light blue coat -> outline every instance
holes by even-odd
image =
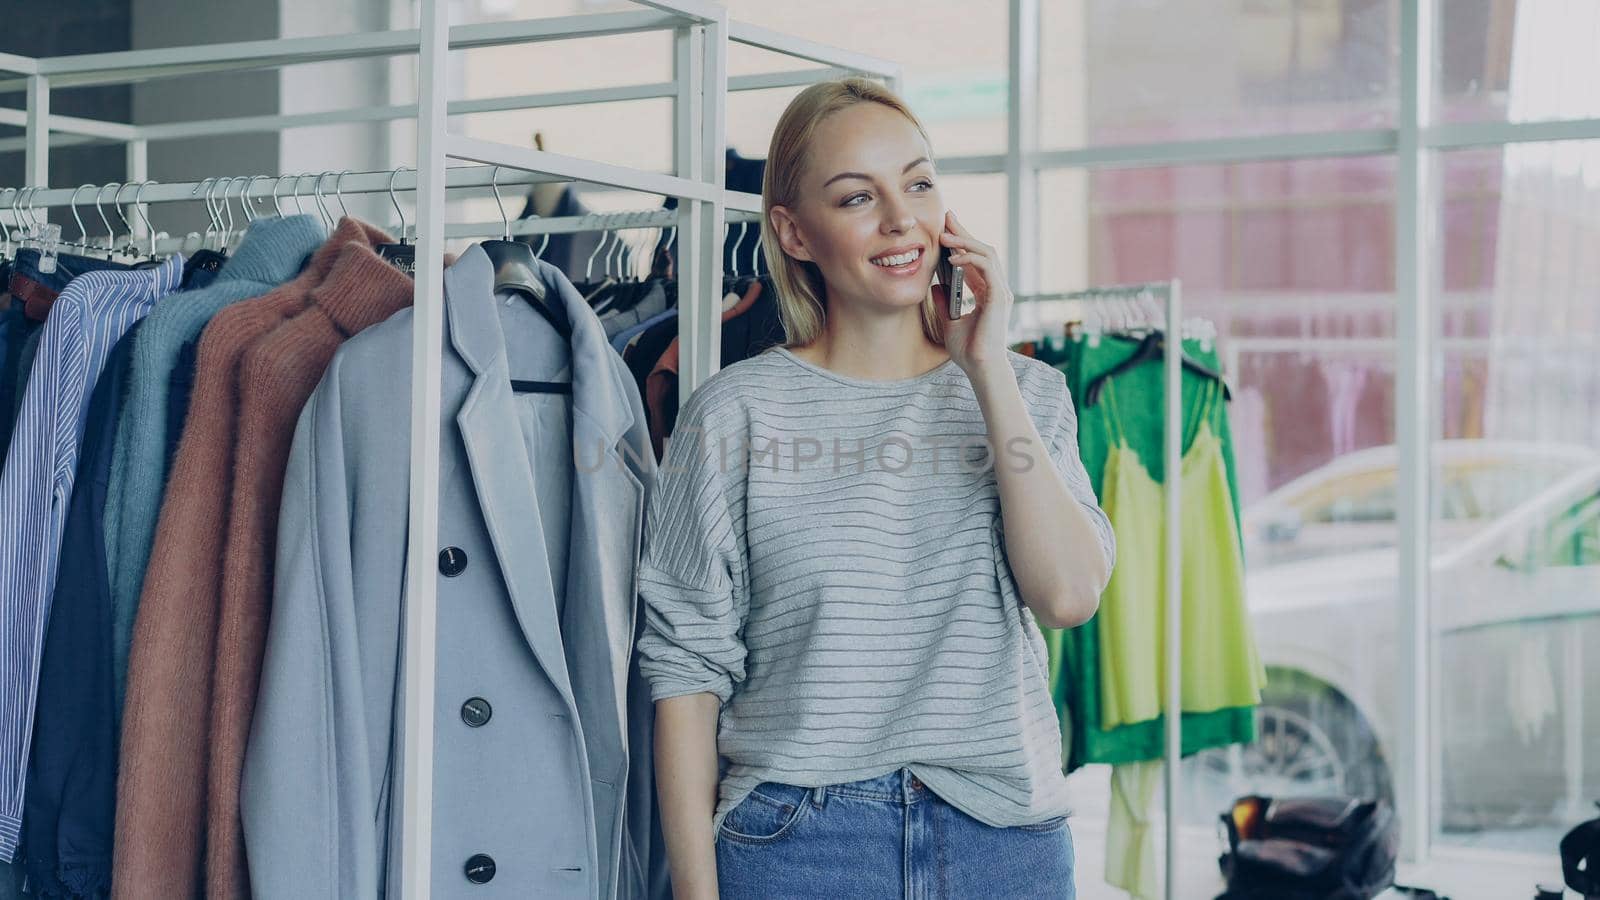
[[[631,658],[639,615],[636,584],[645,499],[656,470],[637,388],[592,311],[558,269],[541,262],[541,275],[575,327],[569,344],[519,296],[494,297],[491,263],[475,246],[445,271],[446,345],[443,356],[432,897],[666,898],[669,891],[653,806],[651,703]],[[408,309],[346,342],[300,417],[286,476],[278,546],[273,609],[259,697],[245,764],[241,806],[254,896],[353,900],[398,895],[398,816],[389,815],[401,783],[398,720],[406,541],[412,314]],[[572,395],[514,393],[511,379],[573,382]],[[467,880],[467,861],[481,853],[494,859],[495,875],[483,884]],[[475,698],[488,702],[488,722],[469,726],[463,704]]]

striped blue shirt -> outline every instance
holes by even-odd
[[[0,482],[0,533],[7,538],[0,546],[0,860],[11,861],[16,851],[21,820],[42,645],[55,581],[65,519],[71,496],[90,393],[113,346],[130,327],[151,310],[159,298],[179,287],[184,259],[175,255],[154,269],[89,272],[74,279],[58,297],[44,326]]]

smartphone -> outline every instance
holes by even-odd
[[[951,250],[947,247],[941,247],[939,261],[936,272],[940,284],[946,288],[949,319],[956,320],[972,311],[975,306],[964,290],[964,267],[950,265]]]

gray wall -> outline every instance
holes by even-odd
[[[195,44],[272,39],[278,37],[280,0],[131,0],[131,44],[138,49]],[[280,108],[279,72],[270,69],[157,80],[132,87],[133,122],[148,124],[204,118],[272,114]],[[149,178],[159,181],[192,181],[211,176],[279,172],[279,144],[275,136],[242,135],[236,136],[151,143],[149,154]],[[151,211],[154,227],[175,234],[204,230],[207,218],[201,203],[162,204]]]
[[[130,50],[130,0],[74,0],[50,6],[51,15],[40,15],[40,0],[0,0],[0,22],[25,24],[0,29],[0,51],[35,57]],[[125,152],[120,145],[88,145],[58,149],[51,153],[51,186],[122,181],[125,170]],[[131,91],[126,85],[65,90],[52,92],[52,110],[60,114],[115,121],[130,121]],[[22,185],[24,160],[22,152],[0,153],[0,185],[13,187]],[[76,241],[77,229],[66,209],[52,213],[53,220],[63,224],[64,236]],[[0,105],[22,109],[26,100],[21,93],[0,94]],[[0,127],[0,137],[21,136],[21,128]]]
[[[0,21],[28,23],[25,27],[0,29],[0,51],[38,57],[346,33],[389,29],[392,16],[410,17],[398,0],[67,0],[40,17],[38,0],[0,0]],[[214,118],[348,109],[390,103],[391,63],[379,59],[162,79],[137,85],[53,90],[51,112],[103,120],[147,124]],[[148,149],[148,177],[158,181],[196,181],[210,176],[388,169],[391,126],[376,123],[295,129],[279,133],[153,142]],[[120,143],[54,149],[50,155],[50,187],[120,182],[126,179],[126,152]],[[201,201],[153,206],[151,216],[156,228],[176,235],[205,229],[208,219]],[[383,223],[393,219],[385,195],[346,199],[349,212]],[[22,184],[23,154],[0,152],[0,186]],[[67,209],[52,214],[75,240],[76,228]],[[0,104],[22,108],[22,94],[0,95]],[[0,137],[20,136],[22,129],[0,126]],[[323,181],[325,194],[332,194],[333,178]],[[301,182],[308,195],[313,182]],[[334,216],[340,208],[328,198]]]

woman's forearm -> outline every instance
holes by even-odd
[[[1099,596],[1109,577],[1099,536],[1087,512],[1073,495],[1054,465],[1025,405],[1010,363],[1003,363],[992,372],[973,378],[974,388],[989,429],[989,438],[997,452],[996,477],[1005,536],[1005,549],[1022,599],[1034,612],[1040,623],[1048,627],[1076,627],[1095,613]],[[1019,457],[1026,457],[1030,465],[1017,465]]]
[[[716,805],[719,777],[716,740],[720,704],[716,694],[701,693],[664,699],[655,704],[654,766],[663,835],[665,840],[675,900],[718,900],[718,888],[713,834],[710,826]]]

